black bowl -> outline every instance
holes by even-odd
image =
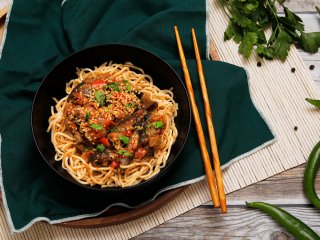
[[[67,57],[55,67],[43,80],[35,96],[33,104],[31,119],[33,136],[38,149],[46,163],[56,172],[64,178],[73,183],[88,189],[93,189],[103,191],[113,191],[115,192],[138,189],[158,181],[167,171],[172,165],[177,158],[182,149],[187,138],[190,126],[191,114],[188,96],[184,84],[172,68],[163,60],[150,52],[140,48],[128,45],[114,44],[105,44],[84,49],[74,53]],[[82,68],[87,67],[92,68],[100,65],[107,61],[111,61],[115,63],[123,63],[128,61],[141,68],[153,78],[155,85],[162,89],[166,89],[173,88],[174,98],[179,106],[178,114],[175,119],[175,123],[178,131],[178,136],[171,150],[166,166],[157,175],[150,179],[130,187],[122,188],[117,187],[109,188],[102,188],[98,186],[90,186],[82,185],[72,178],[66,170],[62,168],[61,163],[54,160],[55,151],[50,138],[50,133],[46,132],[50,115],[50,106],[56,105],[52,98],[53,97],[60,99],[66,95],[65,90],[65,84],[76,77],[76,68]]]

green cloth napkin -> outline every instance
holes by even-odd
[[[193,82],[200,113],[203,114],[203,110],[190,31],[191,27],[195,27],[202,57],[206,58],[206,0],[141,0],[137,1],[123,0],[73,0],[63,1],[41,0],[15,0],[11,11],[6,38],[0,62],[0,97],[1,169],[2,193],[9,223],[14,231],[22,231],[36,221],[45,220],[53,223],[96,215],[114,205],[129,207],[138,207],[154,199],[159,193],[171,188],[197,181],[205,177],[194,124],[192,123],[188,140],[181,156],[165,177],[154,185],[128,196],[115,196],[83,189],[68,182],[52,171],[42,159],[34,143],[31,130],[30,117],[33,98],[41,81],[52,68],[65,57],[73,52],[93,45],[107,43],[126,43],[147,49],[167,61],[183,79],[173,28],[174,25],[178,25]],[[245,69],[227,63],[204,60],[203,64],[209,92],[222,166],[273,141],[273,136],[266,124],[251,102]]]

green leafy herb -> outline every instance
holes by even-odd
[[[100,152],[103,152],[105,149],[105,145],[101,144],[99,144],[98,146],[97,144],[96,150]]]
[[[280,60],[284,61],[288,55],[289,49],[290,51],[290,46],[292,42],[292,39],[288,33],[284,30],[280,28],[278,36],[275,41],[274,46],[274,53]]]
[[[311,53],[315,53],[317,52],[319,47],[320,47],[320,32],[314,32],[310,33],[302,33],[301,36],[301,43],[304,49],[309,52]]]
[[[90,124],[90,127],[96,130],[103,130],[103,126],[98,124]]]
[[[120,89],[118,83],[114,82],[110,82],[112,83],[108,83],[106,86],[106,89],[112,89],[110,90],[114,91],[120,92]]]
[[[87,123],[89,119],[91,115],[91,113],[89,112],[87,112],[85,116],[85,120]]]
[[[252,51],[253,47],[257,42],[258,38],[257,34],[254,32],[246,32],[243,37],[241,42],[239,46],[239,53],[241,53],[244,57],[248,58],[250,55]]]
[[[118,138],[125,144],[128,144],[130,139],[129,138],[129,137],[122,135]]]
[[[309,102],[311,104],[319,108],[320,108],[320,100],[306,98],[305,100]]]
[[[99,104],[99,106],[103,106],[105,101],[106,97],[103,91],[104,90],[99,89],[101,90],[97,90],[95,93],[95,98]]]
[[[88,152],[91,148],[87,146],[85,149],[85,152]]]
[[[285,0],[267,0],[262,1],[254,0],[219,0],[229,18],[229,23],[224,33],[224,41],[232,39],[239,44],[239,53],[243,55],[246,58],[250,57],[251,53],[255,50],[259,56],[268,59],[279,59],[284,62],[287,57],[290,47],[294,42],[299,42],[305,51],[313,53],[317,52],[320,46],[320,32],[304,33],[304,25],[302,19],[283,5]],[[284,12],[284,16],[278,16],[275,4],[276,1],[283,7]],[[272,33],[268,40],[265,35],[265,30],[271,26]],[[320,15],[319,7],[316,8]]]
[[[127,84],[126,85],[125,87],[128,92],[132,91],[131,90],[131,86],[128,80],[125,80],[123,81]]]
[[[129,157],[130,156],[131,156],[130,152],[126,150],[118,150],[117,153],[121,155]]]
[[[163,122],[161,121],[156,121],[152,123],[153,127],[156,128],[162,128],[163,126]]]

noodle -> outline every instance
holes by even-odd
[[[149,179],[159,173],[166,164],[171,148],[177,137],[177,131],[174,120],[177,114],[178,107],[173,98],[172,90],[161,90],[153,84],[152,78],[141,69],[129,63],[121,64],[109,63],[107,62],[93,69],[85,68],[77,70],[77,78],[68,82],[65,89],[67,96],[59,100],[53,98],[56,103],[51,109],[51,114],[47,131],[51,133],[51,140],[56,151],[55,160],[62,162],[62,167],[77,181],[81,184],[92,186],[97,185],[103,187],[128,187]]]

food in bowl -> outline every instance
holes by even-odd
[[[51,107],[51,114],[47,131],[51,133],[51,140],[55,149],[55,161],[62,161],[62,167],[79,183],[92,186],[97,185],[103,188],[112,187],[125,187],[132,186],[151,178],[160,172],[165,165],[172,145],[175,141],[178,135],[174,120],[177,115],[178,105],[174,100],[172,90],[162,90],[155,86],[151,77],[140,68],[130,63],[119,64],[107,62],[93,69],[85,68],[77,69],[77,78],[69,81],[66,85],[66,96],[59,100],[54,98],[56,105]]]

